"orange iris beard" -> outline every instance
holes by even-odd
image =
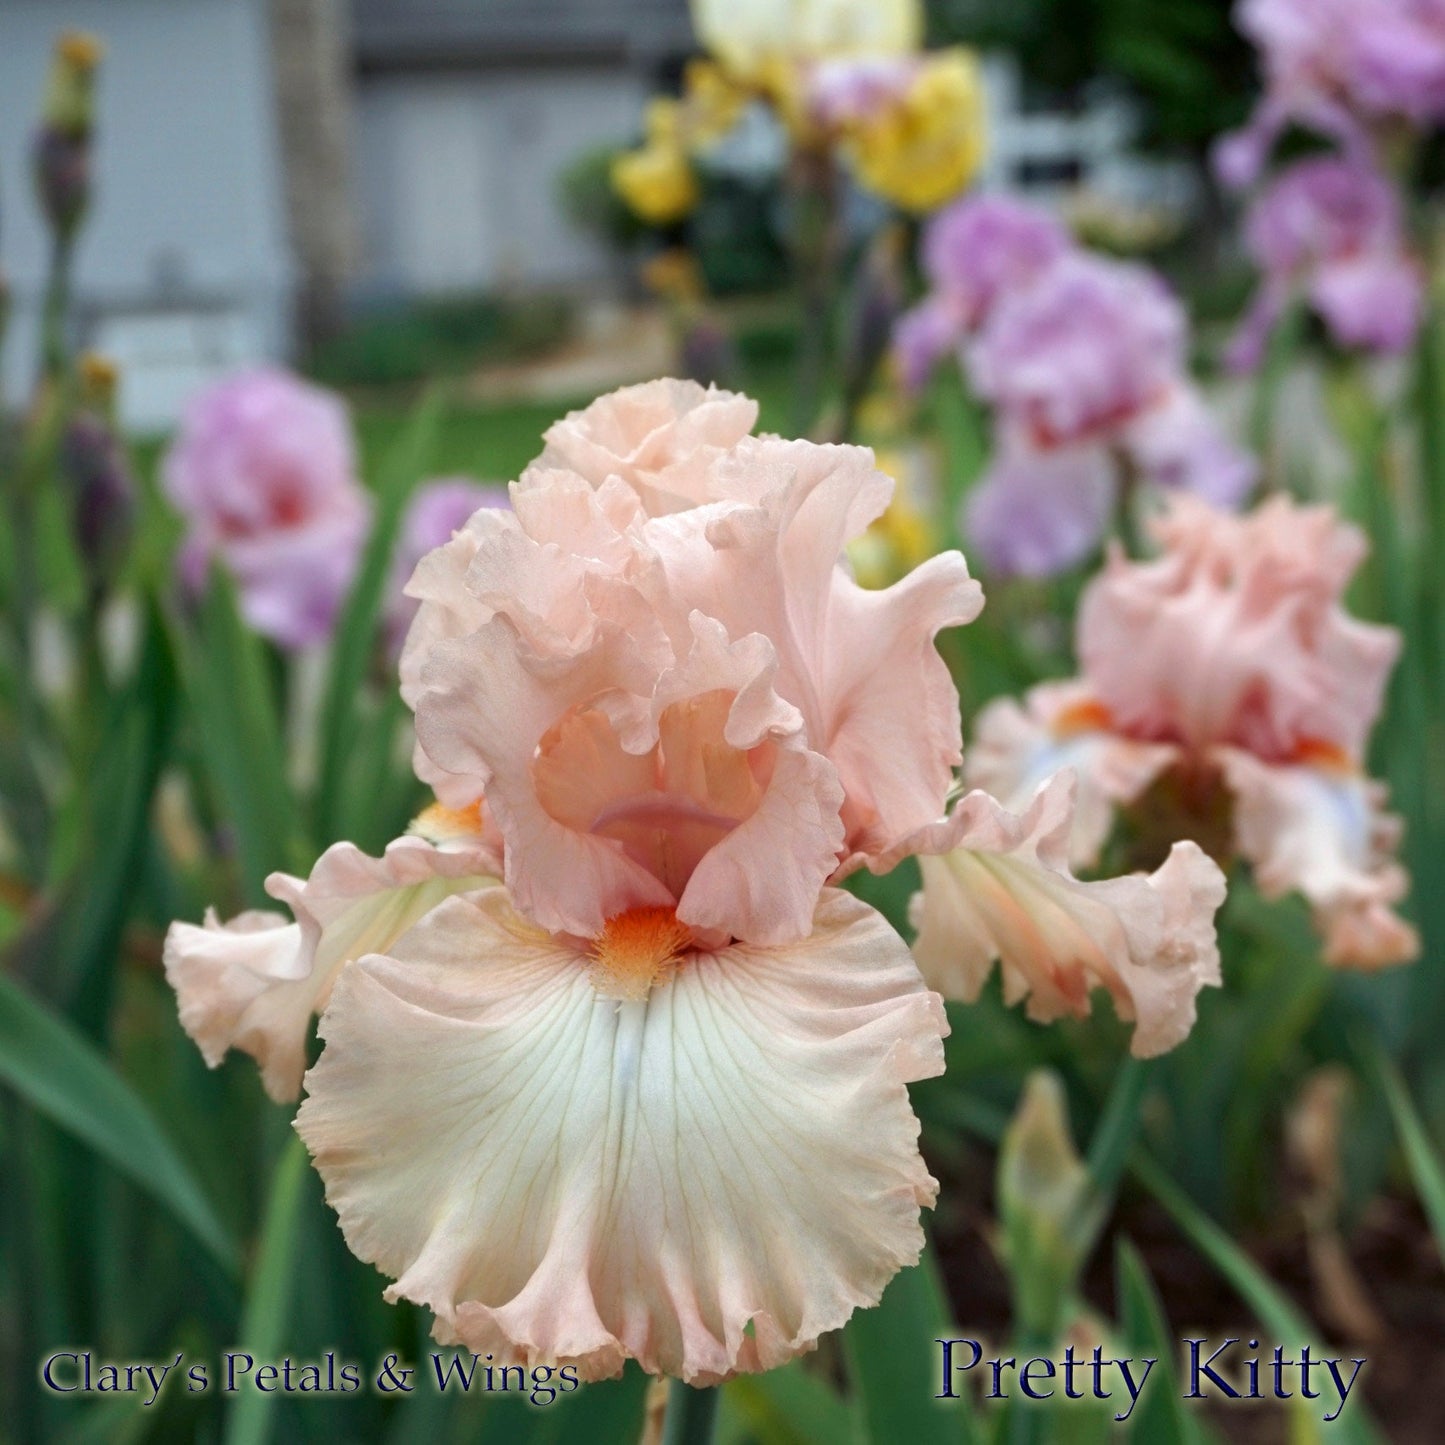
[[[654,906],[633,908],[607,918],[602,933],[592,941],[593,983],[600,993],[624,1001],[637,1001],[646,998],[651,989],[670,975],[694,940],[689,929],[677,920],[674,908]]]

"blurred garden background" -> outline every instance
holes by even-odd
[[[960,546],[988,596],[981,619],[939,639],[972,721],[989,702],[1077,674],[1075,612],[1111,541],[1146,556],[1155,495],[1184,489],[1231,508],[1281,494],[1330,505],[1370,543],[1344,599],[1354,617],[1399,629],[1402,646],[1360,765],[1403,818],[1401,912],[1419,947],[1328,964],[1305,896],[1252,876],[1212,802],[1190,820],[1231,876],[1220,928],[1225,978],[1178,1049],[1137,1068],[1110,1008],[1044,1029],[990,984],[976,1005],[950,1005],[949,1073],[912,1089],[941,1196],[924,1262],[809,1358],[723,1387],[715,1438],[730,1445],[913,1441],[1439,1441],[1445,1430],[1445,464],[1445,17],[1431,0],[1312,6],[1300,0],[931,0],[926,4],[677,0],[0,0],[0,584],[0,1441],[627,1441],[660,1437],[661,1410],[640,1373],[538,1407],[504,1395],[187,1393],[173,1382],[155,1404],[43,1390],[37,1367],[55,1349],[91,1349],[108,1360],[259,1358],[420,1359],[429,1347],[423,1311],[382,1304],[382,1276],[354,1260],[250,1059],[209,1070],[179,1023],[161,952],[169,922],[261,906],[273,868],[303,873],[337,836],[378,853],[425,804],[395,673],[410,567],[535,458],[553,421],[614,387],[677,375],[756,396],[763,431],[872,445],[899,490],[850,558],[860,581],[882,587],[942,548]],[[1331,1425],[1313,1401],[1187,1405],[1161,1389],[1122,1426],[1102,1406],[939,1401],[937,1338],[951,1333],[1034,1353],[1068,1340],[1175,1359],[1181,1338],[1232,1335],[1370,1359],[1359,1393]],[[1010,284],[1040,234],[1098,277],[1100,326],[1037,364],[1068,375],[1099,413],[1068,438],[1009,401],[1003,343],[981,364],[983,291]],[[1106,380],[1134,366],[1130,325],[1153,305],[1172,403],[1160,431],[1121,430]],[[905,931],[916,866],[854,885]],[[1126,816],[1117,858],[1153,867],[1147,805]],[[977,202],[1002,204],[1001,242],[962,234]],[[1038,323],[1034,360],[1090,305]],[[305,531],[322,492],[347,498],[315,538]]]

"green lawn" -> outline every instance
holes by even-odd
[[[571,409],[584,406],[593,398],[581,396],[550,401],[515,401],[490,404],[460,399],[447,404],[423,478],[465,474],[483,481],[511,481],[541,452],[544,429]],[[402,435],[422,395],[416,389],[366,390],[350,396],[364,475],[371,480],[395,441]],[[761,403],[760,430],[784,432],[788,429],[789,370],[786,361],[769,358],[751,364],[741,386]],[[167,439],[150,435],[133,441],[136,462],[143,475],[156,476]]]
[[[587,405],[591,397],[485,404],[458,402],[447,408],[427,470],[429,475],[465,474],[484,480],[511,481],[539,454],[545,429],[569,410]],[[373,394],[352,399],[361,452],[369,476],[405,427],[416,403],[414,396],[377,396]],[[786,431],[788,424],[788,374],[786,366],[772,361],[751,366],[742,388],[758,398],[761,406],[760,431]]]
[[[524,402],[489,406],[468,404],[447,407],[425,470],[432,476],[463,474],[490,481],[511,481],[540,452],[542,432],[573,403],[561,404]],[[408,400],[361,401],[353,407],[359,444],[367,476],[375,476],[375,468],[406,429],[414,403]]]

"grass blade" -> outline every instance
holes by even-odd
[[[1272,330],[1257,385],[1249,421],[1249,446],[1264,466],[1264,486],[1271,490],[1283,488],[1287,458],[1281,456],[1276,433],[1283,393],[1297,357],[1304,334],[1307,315],[1302,304],[1291,305]]]
[[[1111,1201],[1139,1131],[1141,1106],[1150,1081],[1150,1065],[1131,1056],[1122,1060],[1089,1146],[1087,1164],[1100,1199]]]
[[[83,1407],[72,1425],[61,1435],[57,1445],[129,1445],[144,1438],[154,1423],[144,1408],[127,1394],[119,1398]]]
[[[912,1445],[957,1445],[979,1439],[967,1395],[949,1401],[935,1398],[941,1390],[934,1340],[953,1336],[954,1330],[935,1256],[928,1246],[919,1264],[898,1274],[890,1284],[876,1308],[858,1312],[844,1329],[843,1340],[850,1381],[861,1403],[867,1437],[878,1444],[906,1439]]]
[[[862,1424],[856,1411],[818,1374],[809,1372],[798,1360],[763,1374],[739,1376],[724,1386],[719,1432],[721,1438],[726,1421],[736,1418],[735,1437],[755,1440],[761,1445],[812,1445],[818,1441],[852,1441],[862,1438]]]
[[[1437,540],[1445,535],[1445,283],[1437,278],[1429,312],[1420,333],[1417,380],[1417,408],[1421,426],[1420,449],[1422,466],[1424,534]],[[1438,566],[1424,569],[1420,622],[1430,676],[1438,683],[1445,678],[1445,589]]]
[[[1130,1424],[1130,1438],[1146,1445],[1193,1445],[1200,1433],[1181,1397],[1174,1357],[1177,1345],[1168,1328],[1161,1303],[1142,1256],[1130,1241],[1120,1238],[1116,1248],[1116,1289],[1122,1334],[1131,1354],[1157,1359],[1157,1375],[1136,1408]]]
[[[1172,1218],[1189,1240],[1236,1290],[1274,1342],[1298,1348],[1308,1344],[1313,1351],[1319,1352],[1319,1332],[1258,1265],[1151,1160],[1137,1152],[1131,1161],[1132,1173]],[[1383,1439],[1361,1403],[1354,1402],[1327,1428],[1329,1440],[1336,1445],[1383,1445]],[[1317,1413],[1305,1414],[1298,1408],[1293,1418],[1292,1440],[1299,1441],[1323,1439],[1324,1429]],[[1296,1396],[1297,1407],[1304,1403]]]
[[[991,448],[986,414],[967,393],[959,378],[950,371],[935,381],[931,394],[934,427],[942,442],[944,455],[943,492],[943,531],[948,545],[960,545],[959,510],[964,499],[982,474],[987,464]]]
[[[1431,1225],[1438,1249],[1445,1260],[1445,1167],[1431,1142],[1423,1122],[1410,1097],[1400,1074],[1379,1046],[1375,1045],[1368,1060],[1379,1082],[1394,1123],[1414,1183]]]
[[[240,1348],[259,1364],[274,1361],[283,1354],[292,1302],[296,1257],[309,1159],[301,1139],[292,1137],[283,1153],[272,1186],[239,1330]],[[224,1445],[263,1445],[271,1438],[273,1414],[278,1394],[244,1387],[228,1415]]]
[[[364,694],[367,675],[374,653],[378,620],[391,567],[393,545],[408,495],[432,455],[445,406],[440,392],[433,390],[422,399],[410,422],[383,462],[376,490],[376,515],[363,559],[332,646],[330,674],[321,714],[321,758],[315,806],[317,835],[329,839],[339,831],[339,810],[346,795],[346,776],[359,731],[358,701]]]
[[[662,1424],[662,1445],[712,1445],[720,1395],[718,1387],[694,1387],[674,1378],[668,1385],[667,1403]]]
[[[279,867],[303,870],[309,862],[297,807],[287,776],[286,757],[274,689],[263,642],[242,622],[233,581],[215,568],[200,612],[199,637],[192,639],[186,671],[201,754],[226,820],[233,829],[248,903],[265,904],[264,878]]]
[[[238,1271],[238,1250],[199,1185],[146,1106],[101,1054],[68,1023],[53,1015],[8,978],[0,977],[0,1077],[42,1114],[86,1144],[170,1212],[231,1276]]]
[[[46,940],[47,957],[31,960],[29,978],[39,983],[41,969],[53,983],[45,986],[51,997],[66,999],[71,1020],[94,1039],[104,1034],[123,928],[134,899],[134,882],[147,842],[152,801],[172,738],[176,687],[173,655],[158,611],[149,605],[143,650],[134,675],[125,690],[113,699],[105,720],[106,745],[88,784],[84,814],[89,838],[68,869],[52,938]]]
[[[543,1406],[534,1405],[521,1395],[486,1395],[485,1402],[468,1400],[461,1406],[473,1421],[480,1406],[480,1428],[474,1427],[467,1437],[477,1445],[634,1445],[643,1437],[649,1378],[640,1369],[630,1365],[620,1378],[600,1382],[570,1392]]]

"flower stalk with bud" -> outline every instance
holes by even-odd
[[[32,165],[36,193],[51,234],[51,260],[43,313],[43,374],[52,380],[59,376],[65,361],[64,327],[68,306],[74,244],[90,201],[95,77],[104,49],[92,35],[70,31],[57,42],[40,122],[33,144]]]

